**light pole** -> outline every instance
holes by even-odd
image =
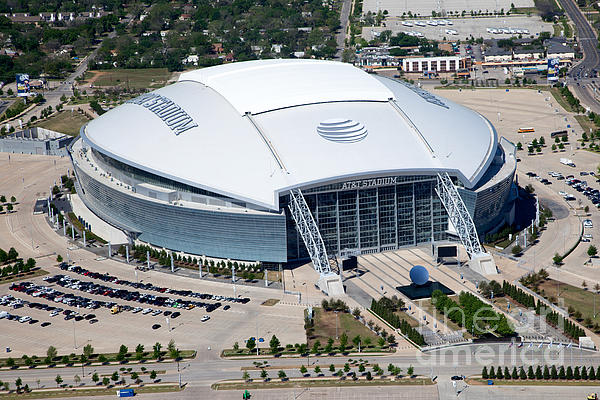
[[[338,311],[336,311],[338,310],[334,311],[336,316],[336,340],[339,339],[338,334]]]

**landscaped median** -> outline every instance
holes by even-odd
[[[148,362],[172,362],[184,359],[189,359],[194,358],[196,354],[196,350],[181,350],[177,349],[173,340],[171,340],[165,350],[162,350],[162,345],[157,342],[152,347],[152,351],[147,351],[143,345],[139,344],[136,346],[135,351],[130,352],[126,345],[120,345],[118,353],[95,353],[93,347],[89,344],[83,347],[82,355],[73,354],[59,356],[55,347],[51,346],[47,349],[46,358],[24,355],[19,358],[15,358],[9,357],[0,359],[0,370],[26,368],[51,368],[81,366],[83,367],[105,365],[138,364]]]
[[[106,387],[94,386],[82,386],[74,388],[56,388],[34,389],[26,392],[22,390],[18,393],[14,390],[4,393],[0,390],[0,398],[4,400],[21,399],[39,399],[54,398],[77,397],[100,396],[114,396],[117,390],[125,388],[133,388],[136,394],[140,394],[163,393],[179,391],[185,389],[177,384],[169,383],[160,383],[156,384],[117,386]]]
[[[229,380],[216,383],[210,387],[214,390],[233,390],[256,389],[270,389],[312,387],[361,386],[416,385],[421,386],[435,384],[429,377],[401,377],[403,378],[385,376],[377,377],[373,377],[369,380],[366,376],[362,376],[354,378],[350,377],[339,377],[284,378],[246,381],[242,379],[238,380]]]
[[[477,385],[489,385],[490,380],[494,385],[554,385],[559,386],[563,385],[586,386],[597,386],[599,382],[600,373],[597,374],[593,366],[566,366],[533,366],[528,366],[512,367],[512,373],[509,367],[498,366],[495,370],[492,365],[489,370],[484,366],[481,375],[473,376],[467,378],[467,383]]]

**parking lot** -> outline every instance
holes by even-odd
[[[303,306],[295,305],[298,296],[285,295],[281,290],[236,285],[235,298],[250,298],[246,304],[226,300],[235,296],[232,284],[174,275],[157,271],[139,271],[135,266],[104,258],[72,245],[49,226],[44,215],[32,215],[36,199],[47,195],[49,189],[69,167],[68,159],[12,154],[9,165],[8,155],[0,153],[0,169],[20,172],[8,175],[0,181],[0,193],[16,196],[19,202],[14,213],[0,215],[0,248],[15,247],[22,258],[34,257],[40,267],[49,272],[51,277],[57,275],[70,276],[75,286],[45,281],[40,277],[29,280],[32,285],[43,287],[64,293],[63,299],[71,299],[71,305],[36,295],[10,290],[10,284],[0,285],[0,297],[10,295],[23,301],[23,306],[16,309],[6,304],[0,306],[1,311],[38,320],[31,325],[6,318],[0,319],[0,357],[19,357],[24,354],[43,356],[50,345],[55,346],[60,354],[78,352],[89,342],[99,352],[115,352],[122,343],[131,348],[140,343],[148,347],[158,341],[165,344],[173,338],[180,349],[197,349],[200,357],[216,357],[222,348],[230,348],[237,340],[242,347],[246,338],[253,336],[269,340],[274,333],[282,343],[296,343],[305,341]],[[58,254],[70,259],[74,264],[95,274],[82,275],[75,270],[61,270],[56,260]],[[101,305],[97,308],[87,308],[91,302],[108,302],[123,306],[120,312],[112,315],[111,308]],[[109,288],[114,296],[130,296],[130,299],[83,291],[101,287]],[[143,298],[153,302],[159,297],[172,298],[179,306],[165,300],[156,304],[138,301]],[[271,297],[282,301],[272,306],[260,305]],[[84,318],[78,322],[76,316],[65,320],[66,309]],[[222,303],[211,312],[199,303],[211,304]],[[61,312],[53,317],[48,307],[63,308]],[[197,302],[191,310],[183,307],[186,302]],[[10,347],[13,352],[6,354],[5,347]],[[152,308],[151,312],[143,314],[145,308]],[[43,322],[51,322],[50,326],[42,327]],[[209,320],[202,322],[204,315],[210,316]],[[26,302],[41,304],[29,307]],[[173,318],[175,311],[182,314]],[[160,316],[151,314],[160,310]],[[74,281],[89,282],[83,285]],[[139,297],[135,298],[134,292],[139,292]],[[96,318],[85,319],[90,314]],[[100,279],[108,275],[110,280]],[[161,326],[153,330],[153,325]],[[95,319],[99,322],[90,324]]]
[[[585,264],[589,259],[587,251],[589,244],[597,245],[600,234],[600,215],[593,200],[600,191],[600,184],[590,172],[597,173],[597,168],[600,163],[600,155],[578,148],[583,131],[571,113],[565,112],[548,92],[524,89],[506,91],[497,89],[481,90],[437,90],[436,93],[478,111],[496,127],[499,136],[505,136],[514,143],[522,142],[524,150],[518,151],[517,155],[520,160],[517,167],[518,181],[522,187],[531,184],[541,202],[552,209],[556,220],[550,224],[540,243],[521,257],[519,275],[530,268],[551,267],[554,253],[563,253],[576,243],[581,232],[590,238],[590,242],[581,243],[565,261],[559,274],[560,279],[579,287],[584,279],[590,287],[600,279],[596,268]],[[568,142],[564,143],[564,149],[553,152],[550,147],[555,143],[550,136],[551,132],[568,130]],[[545,137],[546,145],[540,154],[528,155],[527,144],[541,137]],[[533,133],[518,133],[519,127],[534,127]],[[561,163],[561,157],[573,161],[575,167]],[[584,227],[583,222],[586,218],[592,220],[592,227]],[[586,216],[583,208],[589,206],[591,215]],[[571,195],[568,201],[560,192]],[[527,176],[528,172],[536,173],[537,177]],[[585,181],[585,185],[572,186]],[[566,178],[573,175],[571,181]],[[545,185],[542,179],[548,180]]]
[[[472,10],[476,12],[480,11],[485,12],[500,11],[502,8],[505,12],[511,9],[511,3],[516,7],[534,7],[534,0],[445,0],[440,2],[439,0],[406,0],[402,1],[384,0],[366,0],[363,4],[363,10],[365,13],[369,12],[376,13],[380,10],[387,10],[391,16],[401,16],[410,11],[413,15],[430,16],[432,11],[439,12],[445,11],[447,13],[453,12],[459,15],[463,11],[469,12]]]
[[[519,35],[518,30],[522,32],[525,30],[529,33],[521,33],[527,37],[531,36],[536,37],[541,32],[553,32],[553,27],[551,23],[543,22],[540,17],[536,16],[517,15],[508,17],[497,17],[465,18],[449,19],[453,25],[440,25],[439,23],[435,26],[427,24],[425,19],[421,21],[415,20],[410,20],[411,26],[402,25],[408,21],[395,17],[386,18],[385,22],[385,26],[375,27],[362,27],[362,36],[365,40],[369,41],[374,39],[378,33],[387,30],[391,30],[394,35],[400,32],[418,32],[428,39],[441,40],[445,38],[448,40],[464,40],[471,37],[488,39],[497,38],[508,38]],[[509,31],[506,33],[492,33],[487,31],[488,27],[496,29],[503,28]],[[416,21],[424,23],[424,27],[416,25]],[[448,30],[456,31],[456,34],[449,33]],[[440,22],[439,18],[433,20]]]

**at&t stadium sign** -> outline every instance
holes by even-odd
[[[127,101],[126,103],[139,105],[144,107],[155,114],[157,116],[177,135],[197,126],[198,125],[182,108],[167,97],[154,93],[148,93]]]

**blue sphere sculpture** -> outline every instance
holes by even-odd
[[[414,284],[419,286],[424,284],[428,282],[429,278],[429,274],[426,268],[420,265],[416,265],[411,269],[409,274],[411,280]]]

